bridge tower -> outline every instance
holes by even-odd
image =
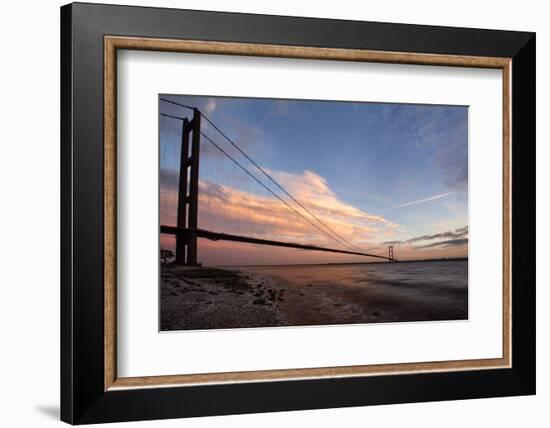
[[[190,121],[186,119],[183,120],[182,131],[180,165],[178,193],[177,226],[178,230],[176,236],[176,254],[175,263],[185,265],[198,265],[197,260],[197,245],[198,203],[199,163],[200,143],[201,115],[199,109],[193,109],[193,119]]]
[[[393,245],[389,245],[388,248],[388,256],[389,262],[394,262],[394,252]]]

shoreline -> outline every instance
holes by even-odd
[[[346,265],[305,265],[311,267],[305,274],[297,275],[291,271],[279,270],[277,266],[247,268],[243,267],[212,268],[208,267],[186,267],[169,264],[161,266],[161,331],[291,326],[303,326],[423,321],[461,320],[468,319],[467,290],[459,286],[434,290],[434,284],[387,278],[377,278],[371,270],[356,271],[352,282]],[[328,275],[315,267],[332,267],[337,270]],[[291,265],[295,268],[301,269],[304,265]]]
[[[216,329],[225,328],[242,328],[289,325],[284,315],[278,308],[276,304],[284,300],[285,291],[275,290],[266,285],[267,281],[255,279],[245,273],[216,268],[185,267],[168,264],[161,267],[160,310],[160,331]]]

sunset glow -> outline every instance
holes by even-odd
[[[201,142],[198,221],[200,229],[261,239],[329,247],[342,246],[342,240],[365,252],[387,255],[388,245],[394,245],[395,257],[401,260],[464,257],[468,256],[468,197],[467,129],[468,111],[466,107],[428,106],[392,104],[275,100],[187,96],[169,96],[171,100],[199,108],[250,156],[264,170],[265,175],[220,135],[207,121],[200,128],[225,154],[203,138]],[[245,265],[362,262],[377,260],[359,256],[223,241],[199,239],[199,261],[205,265]],[[171,119],[161,119],[160,222],[164,225],[176,225],[178,196],[180,125]],[[185,118],[190,112],[173,105],[162,105],[162,112]],[[175,250],[174,236],[161,235],[161,248]],[[243,166],[257,177],[244,171]]]

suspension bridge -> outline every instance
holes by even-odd
[[[389,245],[387,255],[369,253],[349,241],[328,222],[301,201],[267,169],[261,166],[234,140],[198,108],[160,97],[161,105],[175,107],[184,113],[160,112],[161,187],[160,234],[175,236],[175,263],[185,265],[199,265],[197,242],[199,238],[215,241],[227,241],[361,256],[395,262],[393,246]]]

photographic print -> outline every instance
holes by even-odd
[[[468,106],[225,97],[161,94],[159,98],[159,199],[160,331],[454,320],[468,319]]]

